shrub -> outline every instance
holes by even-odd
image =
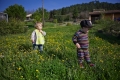
[[[25,23],[19,20],[14,19],[10,19],[8,23],[5,21],[1,21],[0,24],[0,28],[1,32],[0,30],[0,35],[4,35],[11,34],[23,33],[27,31],[27,26],[26,28]]]
[[[71,23],[67,23],[66,27],[67,26],[71,26],[72,24]]]
[[[119,36],[120,32],[120,23],[118,22],[113,21],[109,19],[103,19],[95,21],[100,24],[103,31],[105,33],[116,36]]]
[[[118,36],[120,33],[120,23],[114,22],[115,23],[110,24],[112,23],[109,24],[104,28],[103,29],[105,32],[115,36]]]
[[[108,25],[113,23],[113,21],[109,19],[99,19],[101,20],[96,20],[95,23],[102,24],[100,25],[104,27],[108,26]]]
[[[53,23],[57,23],[57,19],[55,19],[54,18]]]

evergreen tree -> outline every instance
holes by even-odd
[[[73,12],[73,18],[76,19],[78,18],[78,11],[76,7]]]

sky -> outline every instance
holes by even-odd
[[[42,0],[0,0],[0,12],[4,11],[4,10],[10,6],[15,4],[22,5],[26,11],[36,10],[37,9],[42,7]],[[68,7],[72,5],[86,3],[88,3],[92,1],[96,1],[94,0],[43,0],[44,4],[44,8],[48,10],[48,11],[56,9],[59,9],[64,7]],[[120,3],[120,0],[99,0],[99,2],[103,2],[114,3]]]

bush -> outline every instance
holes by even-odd
[[[27,31],[27,27],[26,27],[24,22],[22,22],[19,20],[14,19],[10,19],[8,23],[5,21],[1,21],[0,24],[0,28],[1,32],[0,30],[0,35],[4,35],[11,34],[23,33]]]
[[[66,27],[67,26],[71,26],[72,24],[71,23],[67,23]]]
[[[120,23],[118,22],[113,21],[109,19],[103,19],[95,21],[100,24],[103,31],[105,33],[116,36],[119,36],[120,32]]]
[[[104,28],[103,29],[105,32],[115,36],[119,36],[120,32],[120,23],[115,22],[112,24],[110,24]]]
[[[53,23],[57,23],[57,19],[55,19],[54,18]]]

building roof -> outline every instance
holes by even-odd
[[[27,14],[26,17],[31,17],[33,15],[31,14]]]
[[[120,10],[110,10],[108,11],[101,11],[89,12],[89,16],[90,15],[103,14],[101,13],[105,14],[116,13],[120,13]]]

